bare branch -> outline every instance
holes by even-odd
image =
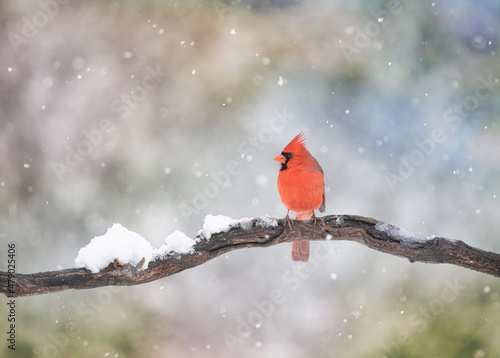
[[[306,240],[345,240],[354,241],[376,250],[408,259],[412,262],[437,263],[448,263],[495,276],[500,278],[500,254],[481,250],[470,246],[461,241],[452,240],[441,237],[426,237],[410,234],[406,231],[371,218],[347,215],[325,216],[316,225],[295,221],[292,228],[285,227],[282,219],[276,227],[267,227],[257,226],[258,219],[253,220],[251,227],[247,225],[232,228],[227,232],[212,234],[210,240],[201,240],[195,245],[193,254],[169,255],[162,259],[150,262],[147,270],[127,264],[122,265],[116,261],[106,268],[95,274],[83,268],[27,274],[15,274],[13,290],[9,289],[8,273],[0,272],[0,292],[10,297],[36,295],[58,292],[66,290],[87,289],[114,285],[127,286],[142,284],[163,278],[202,264],[227,252],[243,248],[271,246],[286,242]]]

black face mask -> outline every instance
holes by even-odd
[[[294,156],[292,153],[284,152],[280,153],[285,157],[285,162],[281,164],[280,172],[281,171],[286,170],[287,168],[288,161]]]

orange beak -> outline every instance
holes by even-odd
[[[286,160],[284,156],[281,154],[280,154],[274,158],[274,161],[276,161],[282,164],[284,164]]]

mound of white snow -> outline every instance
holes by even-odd
[[[126,264],[137,265],[144,257],[145,261],[143,268],[146,268],[152,256],[153,248],[149,242],[137,233],[130,231],[119,224],[114,224],[104,235],[98,236],[91,240],[89,244],[79,250],[75,263],[75,267],[84,267],[95,273],[106,267],[116,259],[122,264]]]
[[[75,267],[84,267],[94,273],[98,272],[117,259],[120,264],[130,264],[136,266],[144,257],[145,261],[142,268],[147,269],[149,262],[154,259],[165,255],[172,252],[181,254],[192,253],[195,240],[188,237],[182,232],[177,230],[165,239],[165,243],[158,249],[154,249],[150,243],[140,235],[125,228],[119,224],[114,224],[104,235],[98,236],[91,240],[89,244],[79,250],[77,258],[75,260]]]

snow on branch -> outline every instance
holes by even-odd
[[[365,217],[349,215],[333,215],[320,218],[316,224],[294,221],[292,227],[285,226],[284,221],[267,217],[235,220],[220,216],[207,216],[203,229],[195,239],[191,239],[181,232],[177,231],[170,235],[160,249],[155,249],[142,237],[116,224],[103,236],[94,238],[89,245],[81,249],[75,262],[78,268],[30,274],[10,274],[0,271],[0,292],[10,297],[36,295],[79,289],[87,289],[114,285],[127,286],[142,284],[163,278],[202,264],[221,255],[234,250],[253,247],[267,247],[286,242],[309,240],[347,240],[357,242],[375,250],[405,258],[412,262],[435,263],[448,263],[495,276],[500,278],[500,254],[481,250],[470,246],[461,241],[441,237],[420,235],[384,222]]]

